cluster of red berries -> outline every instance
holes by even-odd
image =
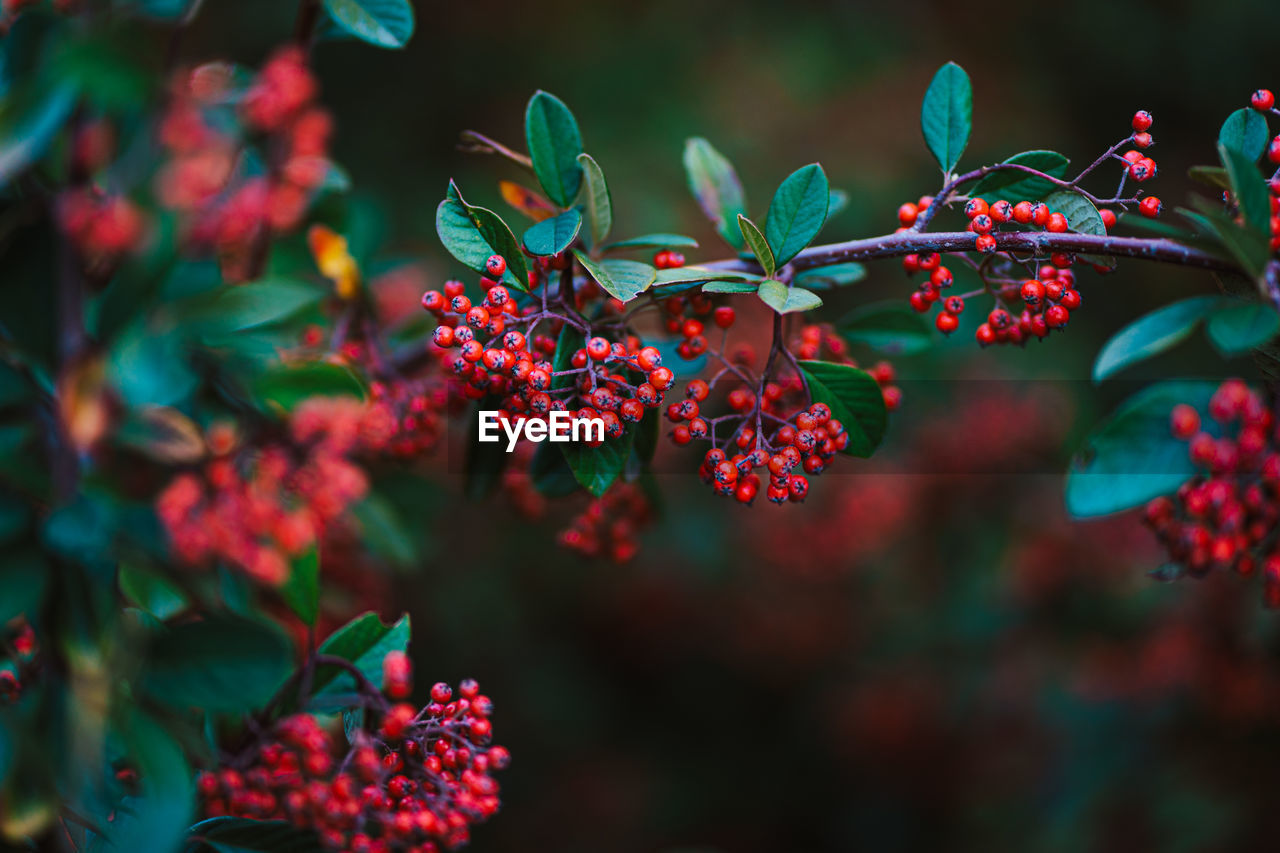
[[[157,195],[163,205],[185,214],[189,238],[194,244],[218,250],[228,279],[238,280],[246,276],[258,243],[272,234],[291,230],[300,223],[317,188],[324,182],[331,168],[326,154],[333,123],[328,113],[313,103],[318,88],[301,49],[292,46],[279,49],[271,56],[241,98],[234,89],[232,67],[217,62],[175,75],[169,104],[158,133],[169,155],[157,178]],[[242,177],[242,134],[263,134],[263,150],[269,153],[265,175]]]
[[[997,305],[975,331],[975,339],[983,346],[994,344],[1023,344],[1032,338],[1046,338],[1052,330],[1065,328],[1072,313],[1081,307],[1082,298],[1075,286],[1075,273],[1064,265],[1045,264],[1040,267],[1036,278],[1003,282],[995,292]],[[959,317],[966,307],[965,297],[958,295],[947,297],[941,292],[952,285],[953,279],[949,269],[941,264],[939,254],[933,253],[926,255],[908,255],[903,262],[907,272],[928,271],[930,276],[910,298],[911,307],[918,312],[927,312],[934,303],[940,304],[941,310],[935,321],[936,328],[945,334],[953,333],[959,326]],[[1020,300],[1024,307],[1016,314],[1009,308]],[[1069,263],[1070,259],[1054,258]]]
[[[666,418],[676,424],[671,433],[672,442],[682,446],[696,439],[710,440],[713,446],[705,454],[698,473],[705,483],[712,484],[717,494],[751,505],[765,482],[755,469],[767,467],[769,478],[766,495],[771,502],[803,501],[809,490],[808,476],[820,474],[848,444],[849,436],[844,426],[824,403],[811,403],[799,375],[794,375],[765,383],[759,393],[745,382],[739,369],[751,367],[755,353],[740,349],[726,365],[724,372],[737,373],[738,383],[724,397],[731,412],[707,420],[700,409],[711,393],[711,384],[699,378],[686,385],[685,399],[667,406]],[[805,325],[793,347],[806,357],[817,357],[829,353],[833,359],[853,366],[845,343],[827,326]],[[900,405],[900,390],[893,386],[893,369],[883,362],[871,372],[881,386],[888,409]],[[716,434],[722,422],[727,422],[728,439]],[[762,433],[766,425],[772,430],[767,437]]]
[[[94,187],[64,189],[57,201],[58,224],[80,254],[82,262],[87,269],[101,272],[109,270],[120,257],[137,249],[143,241],[146,223],[143,215],[137,206],[125,196],[107,194]]]
[[[821,360],[858,367],[858,363],[851,357],[849,345],[830,324],[808,324],[803,326],[798,337],[791,342],[791,349],[797,358],[807,360]],[[896,376],[893,366],[888,362],[882,360],[866,370],[880,385],[886,409],[896,411],[901,404],[902,394],[900,388],[893,384]]]
[[[677,353],[683,360],[692,360],[708,352],[709,345],[707,337],[708,323],[721,330],[729,330],[736,321],[736,312],[733,307],[724,305],[716,306],[710,296],[698,293],[688,297],[673,295],[659,303],[664,315],[666,329],[671,334],[682,337],[676,348]]]
[[[4,645],[5,659],[0,662],[0,705],[12,704],[20,698],[24,686],[34,675],[34,663],[37,651],[35,634],[29,623],[21,619],[16,628],[7,628],[4,633],[8,635]]]
[[[1216,391],[1209,402],[1209,414],[1220,437],[1203,428],[1200,413],[1192,406],[1180,404],[1171,412],[1171,431],[1175,437],[1189,441],[1189,458],[1203,472],[1181,486],[1173,497],[1159,497],[1146,506],[1145,519],[1167,550],[1171,561],[1185,568],[1192,576],[1201,576],[1214,569],[1233,569],[1241,575],[1252,575],[1261,567],[1264,580],[1264,596],[1268,607],[1280,607],[1280,542],[1275,537],[1280,521],[1280,438],[1273,413],[1261,396],[1239,380],[1227,380]]]
[[[1276,100],[1273,92],[1267,89],[1258,89],[1251,95],[1250,102],[1251,107],[1259,112],[1265,113],[1270,112],[1280,114],[1280,110],[1275,109]],[[1271,141],[1267,150],[1268,160],[1273,164],[1280,165],[1280,135],[1276,135]]]
[[[607,438],[623,435],[626,423],[637,423],[647,409],[661,405],[663,392],[672,386],[675,374],[661,363],[661,352],[630,335],[624,344],[593,335],[571,357],[571,367],[557,374],[550,359],[556,351],[556,339],[541,334],[531,339],[516,328],[538,312],[534,305],[521,312],[509,291],[497,282],[506,271],[505,259],[496,255],[489,259],[481,283],[486,293],[483,302],[473,305],[461,282],[447,282],[443,291],[429,291],[422,296],[422,306],[441,321],[432,336],[436,347],[458,349],[458,355],[445,361],[453,373],[464,382],[464,393],[475,400],[489,393],[501,397],[501,419],[541,417],[552,411],[569,411],[574,398],[583,405],[573,410],[578,419],[603,419]]]
[[[291,443],[241,451],[234,428],[219,423],[205,436],[211,457],[200,471],[180,472],[156,498],[156,511],[181,562],[198,567],[222,559],[262,582],[276,587],[289,578],[290,558],[305,552],[319,541],[326,527],[368,492],[367,474],[347,457],[358,450],[386,448],[396,436],[397,422],[384,409],[349,398],[314,398],[299,405],[290,420]]]
[[[403,459],[417,457],[434,449],[439,442],[449,404],[447,387],[441,383],[422,380],[398,380],[370,383],[370,410],[361,414],[361,429],[366,432],[366,440],[362,442],[363,450],[383,453]],[[374,425],[384,423],[389,426],[389,434],[384,441],[373,441],[371,433]]]
[[[314,831],[325,849],[355,853],[435,853],[467,844],[472,825],[490,818],[499,809],[498,784],[491,774],[509,764],[509,754],[504,747],[491,745],[493,704],[473,680],[464,680],[456,691],[442,682],[431,687],[431,703],[421,710],[401,701],[391,705],[379,697],[366,712],[371,725],[354,733],[346,748],[310,715],[300,714],[280,719],[267,739],[227,767],[201,774],[196,781],[202,812],[207,818],[226,815],[262,820],[282,820]],[[394,700],[408,695],[409,665],[403,654],[393,653],[384,662],[384,673],[396,679],[387,683],[386,691]]]
[[[685,258],[683,254],[670,250],[662,250],[654,254],[653,261],[654,266],[658,269],[669,269],[680,268],[685,265]]]
[[[652,507],[642,488],[633,483],[618,482],[600,498],[592,501],[583,512],[573,518],[567,528],[561,532],[558,538],[561,545],[590,558],[605,557],[618,564],[626,563],[634,557],[639,547],[636,537],[640,528],[652,520]]]

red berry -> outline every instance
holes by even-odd
[[[1142,199],[1139,205],[1139,211],[1144,217],[1153,218],[1159,216],[1162,210],[1162,204],[1159,198],[1153,196],[1149,196]]]
[[[1061,328],[1066,326],[1069,318],[1069,313],[1068,309],[1060,305],[1053,305],[1046,310],[1044,316],[1046,324],[1050,327],[1055,328]]]
[[[958,316],[944,311],[939,313],[935,321],[935,325],[939,331],[945,334],[949,334],[957,328],[959,324]]]
[[[919,214],[919,209],[915,204],[907,202],[901,205],[898,210],[898,218],[900,223],[904,226],[910,226],[915,222]]]
[[[491,279],[498,280],[502,278],[507,269],[507,261],[500,255],[492,255],[486,261],[484,267],[485,274]]]
[[[1068,221],[1062,213],[1058,212],[1053,212],[1048,215],[1045,224],[1046,229],[1051,232],[1056,233],[1066,232],[1069,226]]]
[[[1275,101],[1274,95],[1270,90],[1264,89],[1258,89],[1251,95],[1251,105],[1255,110],[1264,111],[1270,110],[1274,107]]]
[[[736,313],[734,308],[727,306],[721,306],[716,308],[713,316],[714,323],[721,328],[728,328],[732,326],[736,319]]]
[[[966,204],[964,210],[966,216],[971,220],[980,215],[987,214],[989,209],[988,204],[985,200],[979,197],[976,197],[969,200]]]
[[[1174,437],[1185,440],[1190,440],[1200,429],[1200,417],[1198,412],[1194,407],[1184,404],[1178,404],[1171,412],[1171,430]]]
[[[979,234],[975,240],[975,250],[985,254],[990,254],[996,251],[997,247],[996,237],[991,234]]]
[[[1014,220],[1020,224],[1027,224],[1031,223],[1034,209],[1033,204],[1029,201],[1024,200],[1015,204],[1012,211]]]
[[[1150,113],[1144,110],[1139,110],[1133,117],[1132,122],[1132,126],[1135,131],[1140,132],[1146,131],[1153,125],[1153,119]]]

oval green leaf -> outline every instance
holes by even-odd
[[[883,439],[887,423],[887,412],[880,387],[876,380],[864,371],[849,365],[821,361],[801,360],[799,366],[807,382],[813,401],[826,403],[831,409],[834,417],[842,422],[849,434],[849,442],[843,453],[866,458],[872,455]]]
[[[1219,143],[1219,153],[1231,184],[1231,189],[1246,223],[1254,230],[1269,237],[1271,212],[1270,203],[1270,192],[1254,160],[1232,147]]]
[[[602,247],[603,251],[628,250],[635,250],[655,248],[698,248],[698,242],[693,238],[684,235],[664,233],[656,233],[614,242]]]
[[[583,223],[582,214],[575,208],[533,225],[525,233],[523,239],[524,247],[533,255],[542,257],[557,255],[569,248],[578,236]]]
[[[1203,411],[1217,386],[1215,382],[1173,381],[1149,387],[1125,402],[1089,436],[1083,449],[1074,459],[1066,481],[1066,502],[1069,512],[1076,518],[1100,516],[1135,508],[1158,496],[1171,493],[1195,474],[1196,470],[1190,461],[1187,442],[1173,438],[1168,421],[1175,405],[1187,403]]]
[[[414,30],[414,12],[409,0],[324,0],[324,8],[335,23],[343,30],[364,41],[384,48],[402,48],[407,44]]]
[[[800,287],[789,287],[781,281],[767,279],[758,286],[757,294],[762,301],[772,309],[780,314],[784,314],[812,310],[822,306],[822,300],[816,293]]]
[[[527,107],[525,121],[526,138],[534,172],[546,195],[561,207],[568,207],[579,192],[583,176],[583,171],[578,159],[583,150],[581,134],[575,118],[567,106],[555,96],[539,90],[531,99]]]
[[[775,259],[776,266],[784,265],[809,244],[821,229],[826,220],[830,204],[829,182],[821,166],[815,162],[795,171],[784,180],[774,195],[767,214],[764,233]]]
[[[1169,349],[1189,336],[1200,321],[1210,313],[1220,300],[1218,296],[1201,296],[1179,301],[1162,307],[1135,320],[1116,333],[1103,347],[1094,363],[1093,376],[1095,381],[1101,381],[1129,366]]]
[[[840,335],[851,343],[859,343],[879,352],[891,355],[909,355],[929,349],[933,343],[933,336],[929,325],[922,315],[904,306],[897,299],[862,306],[836,325]]]
[[[590,155],[583,153],[577,157],[583,173],[583,181],[580,197],[580,203],[583,208],[588,226],[587,237],[590,248],[598,245],[606,238],[612,226],[612,209],[610,193],[601,168]]]
[[[1106,228],[1096,207],[1084,196],[1078,192],[1067,190],[1058,190],[1045,197],[1044,202],[1053,210],[1062,213],[1067,219],[1071,230],[1077,233],[1098,236],[1106,236]]]
[[[1252,301],[1226,304],[1207,319],[1207,332],[1211,343],[1224,357],[1232,357],[1243,354],[1272,340],[1280,330],[1280,314],[1270,305],[1260,302]]]
[[[1269,134],[1267,121],[1262,114],[1251,108],[1241,108],[1232,113],[1224,122],[1221,127],[1218,140],[1219,144],[1236,151],[1255,163],[1266,148]]]
[[[656,279],[657,270],[650,265],[633,261],[613,259],[602,261],[595,261],[579,250],[574,249],[574,255],[588,273],[607,293],[625,303],[630,301],[650,287]]]
[[[741,234],[746,245],[753,253],[767,277],[775,276],[777,267],[772,250],[767,240],[756,225],[743,214],[739,214],[737,220]]]
[[[741,249],[744,244],[737,223],[737,217],[746,213],[745,197],[741,183],[731,163],[704,138],[696,137],[687,140],[683,155],[683,162],[689,189],[722,238],[733,248]]]
[[[462,197],[455,183],[451,179],[446,198],[438,207],[436,221],[437,232],[445,248],[454,258],[476,272],[483,272],[485,263],[492,254],[499,254],[506,260],[508,268],[503,278],[503,283],[523,291],[528,291],[528,266],[522,251],[510,229],[499,215],[488,209],[468,204]]]
[[[1040,201],[1055,190],[1055,185],[1043,179],[1015,169],[993,171],[980,180],[969,193],[973,196],[980,196],[989,203],[1002,198],[1015,203],[1021,200]],[[1069,159],[1057,152],[1046,150],[1030,150],[1015,155],[1002,162],[1028,167],[1057,178],[1063,178],[1069,165]]]
[[[921,114],[921,128],[927,146],[946,174],[955,168],[969,140],[972,122],[972,89],[967,73],[953,61],[939,68],[925,94]]]

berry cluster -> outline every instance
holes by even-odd
[[[1261,396],[1239,380],[1227,380],[1215,391],[1208,408],[1214,431],[1203,429],[1200,413],[1190,405],[1178,405],[1171,414],[1171,431],[1175,437],[1189,441],[1189,458],[1203,472],[1181,486],[1173,497],[1159,497],[1148,504],[1144,518],[1168,551],[1170,560],[1194,576],[1202,576],[1214,569],[1233,569],[1243,575],[1252,575],[1261,566],[1265,599],[1269,607],[1280,607],[1280,540],[1275,536],[1280,522],[1280,439],[1273,414]]]
[[[934,325],[946,335],[958,329],[960,314],[966,309],[966,299],[985,292],[994,295],[996,305],[975,332],[975,339],[983,346],[994,344],[1023,344],[1032,338],[1046,338],[1052,330],[1065,328],[1072,312],[1081,307],[1082,299],[1075,285],[1075,273],[1065,266],[1071,262],[1069,258],[1054,258],[1065,265],[1045,264],[1039,267],[1036,278],[1016,279],[988,279],[983,290],[961,295],[944,296],[942,292],[953,284],[953,277],[936,252],[925,255],[909,255],[904,258],[904,268],[909,274],[920,271],[929,272],[929,278],[910,298],[911,307],[918,312],[925,313],[936,303],[942,306]],[[1020,311],[1016,307],[1019,302],[1024,306]]]
[[[636,555],[639,546],[636,537],[639,529],[652,520],[652,508],[649,500],[640,487],[633,483],[620,482],[611,487],[601,498],[594,500],[560,533],[558,540],[562,546],[591,558],[604,556],[618,564],[626,563]]]
[[[97,273],[108,272],[120,257],[139,248],[145,233],[145,219],[136,205],[125,196],[107,194],[94,187],[64,189],[58,198],[57,209],[59,225],[79,253],[84,267]]]
[[[491,746],[493,702],[479,692],[477,682],[465,679],[456,691],[442,682],[431,687],[431,703],[420,710],[402,701],[392,704],[380,696],[371,696],[366,714],[369,725],[353,733],[349,747],[333,736],[310,715],[299,714],[281,719],[268,737],[223,769],[201,773],[197,781],[202,813],[207,817],[228,815],[263,820],[283,820],[315,831],[325,849],[355,853],[435,853],[468,843],[471,826],[492,816],[499,809],[498,784],[491,773],[508,765],[510,755],[502,746]],[[409,693],[409,662],[402,653],[391,653],[384,661],[385,691],[393,699],[402,699]]]
[[[35,675],[35,662],[37,647],[35,634],[30,624],[20,619],[18,626],[4,629],[6,637],[3,648],[5,657],[0,663],[0,705],[12,704],[19,699],[24,688]]]
[[[664,316],[666,330],[671,334],[680,336],[681,340],[676,349],[678,355],[685,360],[694,360],[709,350],[707,334],[710,324],[718,329],[726,331],[736,323],[736,312],[733,307],[724,305],[716,306],[710,296],[699,293],[689,297],[674,295],[661,301],[660,306]]]
[[[704,455],[699,474],[705,483],[712,484],[716,493],[752,505],[764,482],[755,469],[768,468],[766,495],[772,503],[802,502],[808,493],[809,476],[820,474],[849,443],[847,431],[825,403],[812,402],[799,372],[769,381],[759,381],[749,374],[755,354],[748,349],[739,349],[729,360],[718,350],[712,351],[724,366],[710,381],[695,379],[686,384],[685,399],[668,405],[665,416],[676,425],[670,435],[676,445],[684,445],[696,439],[707,440],[713,445]],[[794,348],[807,357],[828,353],[839,362],[853,365],[844,342],[827,327],[812,325],[804,327]],[[724,397],[730,412],[706,418],[701,411],[713,388],[722,381],[733,386]],[[882,363],[872,374],[882,386],[887,408],[896,408],[900,402],[900,390],[891,385],[893,374],[891,366]]]
[[[232,427],[215,424],[205,437],[211,456],[200,472],[189,471],[178,474],[156,499],[156,511],[181,562],[202,567],[216,560],[224,560],[264,583],[278,586],[288,578],[291,559],[315,545],[327,526],[368,491],[367,476],[348,456],[360,451],[383,451],[395,442],[399,425],[382,405],[368,405],[349,398],[314,398],[299,405],[290,418],[290,443],[272,444],[258,449],[242,448]]]
[[[506,270],[505,259],[496,255],[489,258],[481,283],[486,295],[481,303],[473,304],[460,281],[447,282],[443,291],[429,291],[422,296],[422,305],[441,322],[432,335],[436,347],[458,349],[458,355],[446,361],[454,374],[463,381],[465,395],[476,400],[488,394],[500,396],[503,419],[539,418],[552,411],[574,411],[578,418],[602,418],[609,438],[623,435],[626,423],[637,423],[647,409],[661,405],[663,392],[674,383],[674,374],[661,364],[661,354],[655,347],[643,347],[633,335],[623,344],[595,334],[572,355],[570,367],[556,372],[550,358],[556,351],[556,338],[532,334],[541,320],[552,320],[552,331],[566,319],[531,306],[522,311],[507,288],[497,283]]]
[[[1273,92],[1267,89],[1258,89],[1251,95],[1250,104],[1253,109],[1261,113],[1268,113],[1280,115],[1280,111],[1276,107],[1276,100]],[[1270,142],[1267,151],[1267,158],[1273,164],[1280,165],[1280,135],[1276,135]]]
[[[157,196],[164,206],[182,213],[191,243],[217,249],[227,278],[237,281],[248,276],[263,243],[275,234],[296,228],[330,169],[326,153],[333,122],[327,112],[313,103],[318,89],[302,50],[293,46],[278,49],[243,93],[233,87],[233,71],[228,65],[215,63],[177,74],[171,87],[171,99],[159,129],[159,137],[169,156],[157,178]],[[265,174],[246,178],[242,164],[246,142],[257,137],[268,154]]]

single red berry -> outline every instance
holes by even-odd
[[[975,239],[975,250],[984,254],[990,254],[996,251],[997,247],[996,236],[989,234],[979,234]]]
[[[1266,89],[1258,89],[1251,95],[1251,105],[1255,110],[1264,111],[1271,110],[1275,104],[1275,98],[1272,92]]]
[[[945,334],[949,334],[957,328],[959,324],[959,320],[956,315],[943,311],[938,314],[935,321],[935,325],[939,331]]]
[[[1048,215],[1045,224],[1046,229],[1050,232],[1057,233],[1067,232],[1069,225],[1067,218],[1061,212],[1053,212]]]
[[[500,280],[506,272],[507,268],[507,263],[504,257],[500,255],[492,255],[486,261],[484,267],[485,274],[490,278],[496,280]]]
[[[963,311],[965,306],[964,299],[959,296],[953,296],[947,298],[944,302],[944,310],[948,313],[955,315],[960,315]]]
[[[1042,283],[1034,279],[1027,279],[1023,284],[1020,292],[1023,300],[1028,306],[1037,306],[1045,295],[1045,289]]]
[[[608,340],[602,337],[597,336],[590,339],[586,346],[587,354],[593,361],[602,361],[608,357],[611,353],[611,346]]]
[[[994,331],[988,323],[983,323],[976,329],[975,337],[978,343],[984,347],[994,343],[997,339]]]
[[[1013,217],[1013,206],[1008,200],[998,200],[990,205],[989,214],[993,221],[997,223],[1002,223],[1010,221]]]
[[[1143,132],[1134,134],[1134,145],[1143,149],[1150,147],[1153,143],[1153,138],[1151,134],[1146,132]]]
[[[662,365],[662,361],[661,353],[657,348],[649,346],[641,349],[637,355],[636,361],[641,370],[648,372]]]
[[[971,220],[980,215],[987,214],[989,209],[988,204],[985,200],[979,197],[975,197],[970,199],[966,204],[964,210],[966,216]]]
[[[1080,293],[1074,289],[1065,289],[1060,297],[1059,304],[1070,311],[1074,311],[1080,307],[1082,300]]]
[[[1139,212],[1144,216],[1150,218],[1154,218],[1159,216],[1162,210],[1162,204],[1159,198],[1152,196],[1147,196],[1140,201],[1139,206]]]
[[[736,319],[736,314],[735,309],[729,306],[720,306],[715,309],[713,319],[716,325],[721,328],[728,328],[732,326]]]
[[[1066,326],[1069,318],[1069,313],[1068,309],[1060,305],[1054,305],[1046,309],[1044,317],[1047,325],[1052,328],[1061,328]]]
[[[1188,440],[1198,433],[1200,426],[1200,415],[1194,407],[1186,404],[1178,404],[1171,412],[1171,430],[1174,437],[1184,440]]]
[[[1103,209],[1099,211],[1103,223],[1106,230],[1109,231],[1114,227],[1117,221],[1115,213],[1109,209]]]
[[[1144,110],[1137,111],[1132,119],[1132,126],[1135,131],[1140,132],[1146,131],[1153,125],[1153,119],[1150,113]]]
[[[1015,204],[1013,208],[1013,219],[1020,224],[1029,224],[1032,220],[1034,209],[1032,202],[1024,200]]]
[[[1031,222],[1038,226],[1045,226],[1047,223],[1052,213],[1048,206],[1042,202],[1037,202],[1032,207],[1031,218]]]
[[[455,342],[455,331],[453,327],[447,326],[438,326],[433,333],[433,340],[436,345],[443,348],[448,348],[453,346]]]
[[[916,220],[919,213],[919,208],[914,204],[909,202],[901,205],[898,210],[898,219],[903,226],[911,226]]]

